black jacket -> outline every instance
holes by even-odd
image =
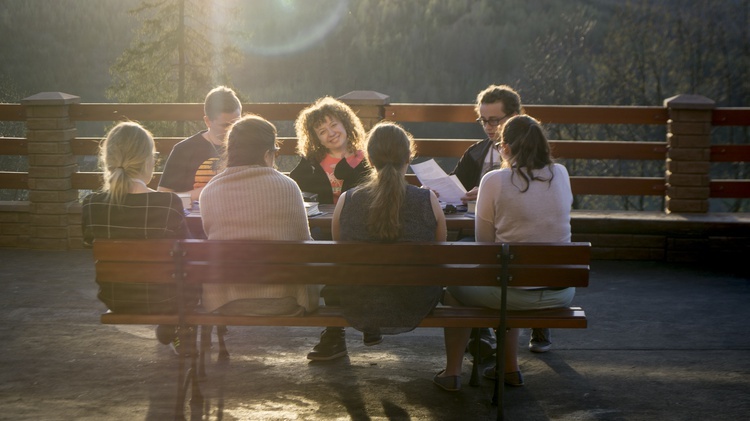
[[[290,176],[298,185],[303,192],[308,192],[318,194],[318,202],[321,204],[333,204],[333,192],[328,177],[318,162],[311,162],[303,157],[295,168],[291,171]],[[362,183],[370,172],[370,168],[364,158],[357,167],[353,168],[346,162],[346,158],[341,160],[334,169],[334,174],[336,178],[343,180],[342,193]]]
[[[487,154],[494,141],[488,138],[474,144],[467,149],[460,159],[454,170],[450,173],[456,175],[467,191],[479,185],[482,175],[482,169]]]

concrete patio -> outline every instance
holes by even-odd
[[[750,409],[750,277],[747,270],[740,272],[695,265],[629,261],[593,261],[590,288],[580,289],[574,303],[583,307],[589,318],[589,329],[553,331],[554,350],[540,356],[521,349],[519,356],[527,386],[505,390],[506,418],[512,420],[721,420],[746,419]],[[98,323],[104,307],[97,301],[92,257],[89,250],[51,251],[0,249],[0,344],[0,420],[170,420],[175,406],[177,357],[154,339],[154,326],[111,326]],[[190,420],[459,420],[494,419],[497,410],[490,405],[491,383],[485,380],[478,389],[468,386],[471,363],[466,361],[463,390],[453,394],[436,389],[430,379],[445,364],[441,329],[423,329],[397,336],[387,336],[381,345],[364,348],[359,332],[348,329],[349,357],[326,363],[310,363],[304,356],[317,341],[320,328],[231,328],[227,341],[232,360],[227,364],[217,363],[215,348],[208,369],[208,380],[201,385],[206,401],[201,409],[187,414]]]

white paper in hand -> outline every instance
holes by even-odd
[[[466,191],[462,184],[455,175],[447,175],[433,159],[417,164],[412,164],[411,167],[415,174],[423,185],[435,191],[439,194],[439,199],[441,202],[457,204],[461,202],[461,197],[465,195]]]

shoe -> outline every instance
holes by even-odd
[[[539,328],[540,329],[534,328],[536,329],[532,329],[531,338],[529,344],[529,351],[537,353],[543,353],[549,351],[551,348],[551,333],[550,329],[546,328],[543,329]]]
[[[479,330],[480,336],[479,341],[479,362],[486,360],[493,356],[496,352],[497,342],[491,330],[487,328],[483,328]],[[472,356],[477,357],[474,353],[474,338],[472,337],[468,343],[466,351],[471,353]]]
[[[496,366],[486,368],[483,372],[483,377],[484,377],[490,380],[495,380],[496,376]]]
[[[193,338],[192,333],[193,328],[188,326],[188,339],[187,343],[182,343],[179,332],[180,328],[175,326],[174,333],[174,338],[168,344],[174,353],[179,356],[181,354],[187,357],[191,356],[191,351],[196,351],[194,344],[191,346],[189,345]]]
[[[383,340],[382,334],[378,333],[373,333],[363,332],[363,341],[365,346],[372,346],[380,344]]]
[[[178,335],[174,337],[173,341],[169,343],[170,348],[174,353],[174,354],[179,356],[182,351],[183,353],[183,348],[179,337]],[[186,356],[189,354],[185,354]]]
[[[438,374],[435,375],[433,379],[433,383],[437,386],[446,391],[450,391],[452,392],[461,390],[461,376],[448,376],[440,377],[441,374],[445,372],[445,370],[441,370]]]
[[[523,377],[520,371],[504,373],[504,384],[510,386],[515,387],[519,387],[524,385]],[[494,381],[496,377],[496,366],[486,368],[483,372],[484,377]]]
[[[520,371],[514,371],[516,372],[504,373],[504,384],[513,387],[520,387],[524,385],[523,377]]]
[[[345,339],[345,332],[343,328],[335,327],[327,327],[321,334],[320,342],[314,347],[312,351],[307,354],[307,359],[315,361],[327,361],[342,357],[347,355],[347,351]]]
[[[169,345],[174,339],[176,335],[176,326],[170,325],[158,325],[155,332],[157,340],[164,345]]]

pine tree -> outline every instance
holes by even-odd
[[[131,44],[117,60],[110,70],[113,81],[107,92],[108,97],[119,102],[145,102],[149,103],[172,102],[201,102],[209,90],[218,85],[230,85],[226,70],[228,65],[239,62],[241,54],[229,38],[230,34],[219,24],[231,15],[231,11],[219,1],[189,0],[147,0],[130,12],[140,18],[142,23]],[[175,134],[184,135],[182,128],[178,126]]]

